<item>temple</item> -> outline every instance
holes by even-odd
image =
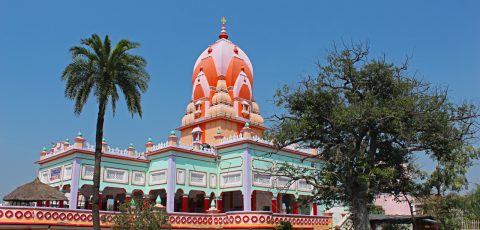
[[[230,40],[226,30],[226,22],[223,17],[221,31],[218,39],[201,53],[193,67],[191,100],[186,102],[186,112],[181,121],[180,127],[165,136],[167,141],[158,143],[149,138],[141,149],[131,145],[126,149],[120,149],[109,146],[107,139],[103,139],[100,196],[100,207],[105,218],[102,226],[109,227],[108,222],[122,203],[129,202],[134,197],[156,203],[165,208],[169,216],[169,220],[174,228],[272,228],[281,221],[290,221],[298,229],[329,229],[332,221],[311,199],[313,187],[304,181],[293,181],[289,178],[272,176],[267,171],[279,162],[288,162],[300,167],[315,167],[319,162],[313,158],[308,158],[317,151],[290,146],[277,150],[270,141],[261,138],[266,129],[259,107],[254,98],[254,69],[249,57],[242,49]],[[44,148],[40,153],[38,177],[42,182],[59,189],[69,201],[37,201],[34,208],[17,207],[12,213],[14,219],[18,212],[22,213],[20,220],[28,221],[24,215],[31,210],[33,218],[46,221],[46,213],[50,213],[49,220],[53,221],[53,213],[67,226],[89,226],[91,204],[94,164],[94,145],[87,143],[81,132],[71,141],[67,139],[56,144],[50,149]],[[4,207],[0,212],[0,222],[7,223],[5,214],[8,208]]]

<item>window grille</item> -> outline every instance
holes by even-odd
[[[263,174],[256,172],[254,174],[254,180],[253,178],[254,185],[266,186],[270,187],[272,185],[271,176],[269,175]]]
[[[84,165],[83,167],[82,174],[82,178],[88,180],[92,180],[93,178],[94,170],[94,166],[92,165]]]
[[[190,171],[190,182],[192,185],[205,186],[206,186],[206,173],[198,172],[194,172]]]
[[[145,183],[145,173],[143,172],[133,172],[133,175],[132,184],[140,185],[144,185]]]
[[[106,168],[105,171],[105,176],[104,180],[110,182],[123,183],[127,183],[128,181],[128,172],[125,170],[118,169]]]
[[[72,175],[72,165],[67,165],[65,166],[64,167],[64,171],[63,180],[70,180]]]
[[[229,173],[221,175],[221,183],[222,187],[228,187],[237,186],[241,186],[242,180],[242,176],[241,172],[232,172],[234,173]]]
[[[150,174],[150,184],[152,185],[166,183],[166,171],[164,170],[160,171],[158,171],[152,172]]]

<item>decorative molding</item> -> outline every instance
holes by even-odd
[[[89,164],[82,164],[81,177],[81,179],[86,180],[93,180],[94,168],[94,166]],[[86,173],[87,168],[91,168],[91,172],[92,172],[91,176],[89,175],[84,174]]]
[[[243,163],[243,159],[242,156],[238,156],[234,157],[222,159],[221,160],[219,164],[220,169],[224,170],[226,169],[237,168],[242,167],[244,162]],[[236,158],[240,158],[240,164],[238,166],[226,167],[222,167],[222,162],[227,162],[229,160],[234,159]]]
[[[265,160],[259,159],[253,159],[252,162],[252,167],[253,169],[264,170],[271,170],[268,168],[263,168],[255,167],[255,161],[267,162],[265,163],[270,164],[271,164],[271,167],[274,167],[275,163],[272,161]]]
[[[210,173],[209,176],[209,184],[210,188],[214,188],[213,189],[217,188],[218,184],[218,178],[216,173]]]
[[[71,180],[73,172],[73,164],[68,164],[63,166],[64,168],[63,167],[62,177],[62,181],[67,181]],[[70,175],[65,174],[69,171],[70,171]]]
[[[139,185],[144,186],[146,183],[146,172],[142,171],[140,171],[132,170],[131,180],[131,184],[134,185]],[[141,174],[143,178],[143,182],[141,183],[137,183],[135,180],[136,173],[137,174]]]
[[[186,179],[186,170],[184,169],[177,168],[176,171],[176,183],[181,185],[185,185]],[[184,175],[181,175],[182,174]]]

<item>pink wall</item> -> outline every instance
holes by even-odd
[[[376,206],[380,206],[384,209],[385,213],[385,215],[410,215],[410,210],[408,202],[404,199],[401,199],[401,203],[394,200],[394,196],[387,194],[384,195],[381,195],[376,197],[375,204]],[[412,199],[409,195],[408,198],[410,200]]]

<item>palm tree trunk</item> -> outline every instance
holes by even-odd
[[[93,195],[92,199],[93,203],[92,208],[93,226],[95,230],[100,230],[100,226],[99,203],[99,198],[100,178],[101,168],[102,148],[103,128],[104,124],[105,108],[106,107],[104,102],[100,101],[99,105],[99,109],[97,119],[96,133],[95,144],[95,161],[94,165],[93,186]]]

